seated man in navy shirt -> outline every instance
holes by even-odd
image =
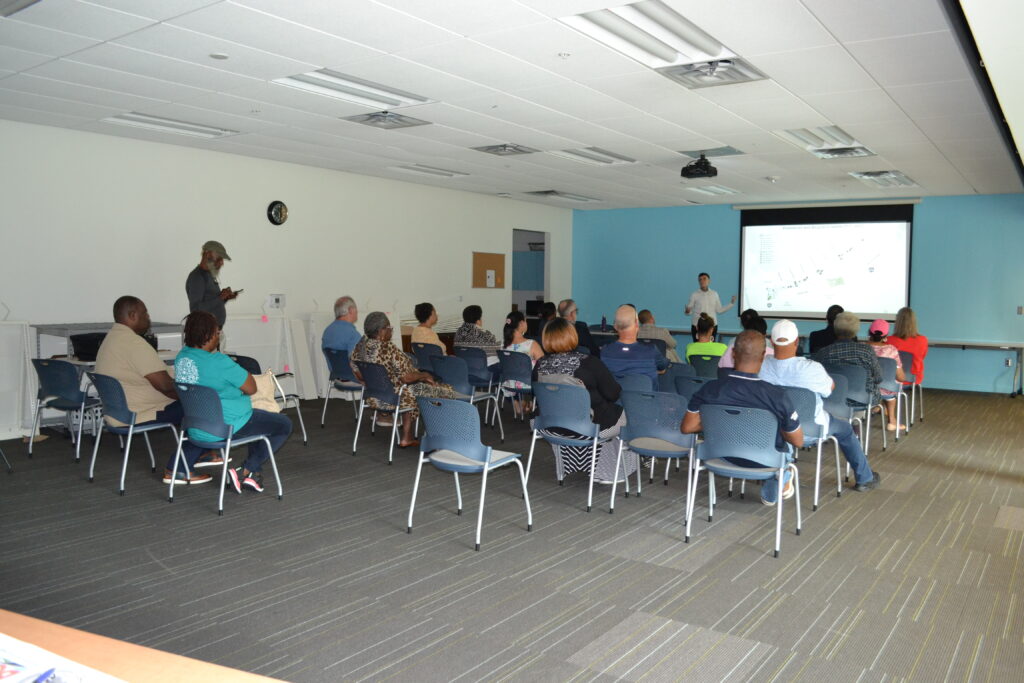
[[[765,409],[772,413],[778,419],[779,427],[776,437],[776,450],[785,451],[787,443],[797,447],[802,446],[804,438],[797,413],[782,388],[761,380],[758,376],[764,357],[766,344],[764,335],[754,330],[746,330],[737,337],[733,350],[735,366],[727,377],[709,382],[696,392],[689,403],[681,428],[682,433],[697,433],[703,430],[699,410],[704,405],[718,405]],[[775,478],[763,481],[761,493],[762,502],[766,505],[774,505],[778,497],[778,484]],[[783,499],[789,499],[795,491],[791,471],[786,469]],[[741,466],[760,467],[757,463],[738,458],[730,460]]]
[[[334,307],[336,318],[324,331],[322,337],[322,349],[328,349],[348,352],[350,356],[354,348],[362,336],[354,325],[358,316],[358,309],[353,299],[348,296],[342,296],[336,300]]]
[[[611,373],[617,377],[632,374],[644,375],[650,378],[653,391],[659,386],[658,373],[668,367],[669,362],[658,350],[655,346],[637,341],[639,326],[636,309],[628,304],[619,307],[615,312],[614,327],[620,337],[617,341],[607,344],[601,348],[601,359]]]

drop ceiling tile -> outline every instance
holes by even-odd
[[[404,51],[399,56],[492,88],[508,91],[515,91],[537,86],[570,83],[566,79],[469,39],[464,39],[451,42]]]
[[[850,43],[845,45],[854,58],[884,87],[912,85],[963,80],[971,77],[954,37],[949,31],[938,32]]]
[[[246,47],[219,37],[215,37],[165,24],[159,24],[113,41],[117,44],[201,66],[250,77],[268,80],[315,70],[317,65],[286,58],[263,51]],[[216,61],[209,56],[214,53],[226,53],[230,59]]]
[[[0,45],[11,48],[53,56],[64,56],[97,44],[101,41],[64,32],[49,29],[10,19],[0,19]]]
[[[721,138],[719,146],[728,145],[749,155],[766,155],[791,153],[793,146],[768,131],[758,131],[735,133]]]
[[[670,103],[679,105],[701,99],[696,93],[649,69],[644,69],[639,72],[610,76],[598,72],[581,82],[593,90],[609,96],[634,109],[642,111],[650,111],[653,107]]]
[[[640,114],[639,109],[600,92],[592,88],[577,84],[567,83],[555,84],[518,90],[515,94],[537,104],[557,110],[569,116],[575,117],[583,121],[595,121],[605,118],[618,118]]]
[[[396,131],[413,138],[424,138],[459,147],[461,151],[469,148],[489,145],[494,143],[491,138],[456,128],[437,124],[429,126],[418,126]]]
[[[0,104],[15,107],[19,107],[68,116],[94,119],[109,116],[120,112],[119,108],[92,105],[65,99],[51,97],[2,88],[0,88]]]
[[[120,93],[24,74],[19,74],[3,81],[2,87],[27,93],[70,100],[102,107],[110,107],[126,111],[138,110],[161,105],[166,101]]]
[[[780,85],[799,96],[835,92],[870,89],[879,86],[864,68],[841,46],[833,45],[797,51],[778,52],[750,58],[750,62]]]
[[[733,114],[755,125],[767,130],[822,126],[831,124],[828,118],[803,101],[795,97],[791,97],[787,99],[772,100],[744,103],[735,103],[728,108]]]
[[[842,127],[850,124],[906,120],[906,114],[887,92],[879,88],[869,90],[832,93],[805,96],[805,101],[833,123]]]
[[[553,109],[535,104],[522,98],[495,92],[472,98],[461,98],[450,103],[456,106],[485,115],[522,125],[532,127],[542,127],[548,124],[555,124],[572,121],[571,118]]]
[[[38,2],[17,13],[16,20],[25,23],[104,41],[138,30],[152,23],[149,19],[76,0],[47,0],[43,2]]]
[[[842,128],[857,140],[871,149],[882,153],[888,144],[923,143],[929,139],[919,126],[909,119],[904,119],[877,123],[865,123],[843,124]]]
[[[75,61],[112,69],[127,70],[134,74],[183,84],[207,90],[226,91],[251,84],[259,80],[195,64],[112,43],[105,43],[73,55]]]
[[[472,36],[494,30],[495,25],[510,29],[516,29],[548,21],[546,16],[519,3],[508,2],[504,0],[444,0],[444,2],[424,2],[420,0],[378,0],[379,3],[438,26],[442,26],[463,36]]]
[[[26,108],[21,106],[0,104],[0,119],[18,121],[32,124],[74,129],[91,121],[93,117],[76,116]]]
[[[310,64],[315,64],[318,68],[337,67],[359,60],[382,55],[379,51],[339,37],[231,3],[220,3],[167,21],[170,25],[213,36],[239,44]]]
[[[161,99],[173,101],[199,96],[210,91],[152,78],[133,74],[104,67],[90,65],[68,59],[57,59],[31,69],[28,74],[81,85],[154,99]]]
[[[344,65],[338,69],[346,74],[424,96],[437,101],[451,101],[463,97],[475,97],[492,90],[468,80],[447,73],[443,71],[392,55],[384,55]]]
[[[833,0],[803,0],[803,4],[842,42],[857,41],[945,30],[949,27],[940,3],[930,0],[859,0],[855,2],[837,2]]]
[[[695,93],[705,99],[728,109],[732,104],[742,104],[773,100],[794,99],[794,95],[772,80],[762,80],[700,89]]]
[[[116,9],[159,21],[166,20],[200,8],[222,2],[222,0],[87,0],[91,4]]]
[[[646,114],[637,114],[626,117],[601,119],[599,123],[603,126],[630,136],[645,140],[660,139],[687,139],[693,137],[693,132],[664,119]]]
[[[924,134],[934,141],[988,138],[1001,139],[1001,135],[990,114],[977,114],[979,115],[954,117],[947,116],[932,118],[917,118],[917,125]]]
[[[973,79],[953,82],[886,88],[890,95],[911,119],[928,118],[939,116],[965,116],[980,115],[987,112],[987,107]]]
[[[799,0],[731,0],[727,2],[695,2],[691,0],[664,0],[667,4],[726,46],[730,50],[743,57],[775,51],[781,44],[791,50],[833,45],[837,41],[806,8]]]
[[[935,145],[943,154],[957,162],[964,160],[991,159],[1004,159],[1009,158],[1007,147],[1000,138],[986,138],[982,139],[964,139],[936,141]]]
[[[664,101],[646,108],[649,113],[674,122],[691,131],[713,138],[721,138],[733,133],[750,132],[760,130],[758,125],[714,103],[699,97]]]
[[[1019,193],[1024,189],[1019,176],[1012,162],[1007,158],[1002,159],[970,159],[958,160],[956,165],[970,183],[980,192],[986,193],[993,192],[1010,192]]]
[[[278,106],[296,109],[313,114],[335,118],[373,112],[374,108],[347,102],[334,98],[323,96],[270,82],[250,80],[238,87],[224,88],[224,92],[233,96],[258,102],[263,102]]]
[[[39,53],[15,49],[0,45],[0,65],[2,65],[5,71],[14,72],[23,71],[55,59],[53,57]]]
[[[239,116],[180,104],[169,103],[149,107],[138,112],[208,126],[232,130],[242,133],[250,133],[274,126],[274,124],[250,117]]]
[[[336,0],[305,0],[301,2],[282,2],[278,0],[236,0],[235,4],[247,6],[290,21],[359,43],[370,48],[389,53],[446,42],[458,38],[458,34],[368,0],[345,0],[343,9]]]

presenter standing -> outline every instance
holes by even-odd
[[[203,311],[211,313],[215,318],[219,328],[223,328],[226,320],[225,303],[236,298],[242,290],[234,291],[229,287],[221,289],[218,278],[225,260],[231,260],[224,246],[219,241],[209,240],[202,246],[200,264],[188,274],[185,287],[188,299],[190,312]]]
[[[697,342],[697,323],[702,313],[706,313],[716,322],[712,332],[713,338],[717,337],[717,315],[730,309],[735,304],[736,296],[732,296],[728,305],[723,306],[716,291],[709,289],[710,277],[708,273],[701,272],[698,276],[699,289],[692,292],[685,309],[685,314],[691,316],[691,330],[694,342]]]

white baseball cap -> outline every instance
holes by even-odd
[[[799,336],[797,326],[791,321],[787,319],[777,321],[772,328],[771,337],[772,342],[781,346],[789,345],[797,341]]]

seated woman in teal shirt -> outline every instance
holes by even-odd
[[[212,314],[202,311],[195,311],[185,318],[184,333],[184,345],[175,360],[175,381],[209,387],[216,391],[221,400],[224,421],[233,427],[233,439],[263,434],[269,438],[273,452],[277,452],[289,437],[292,430],[292,422],[288,416],[252,408],[250,395],[256,392],[256,382],[250,374],[230,358],[217,350],[220,340],[220,328]],[[241,493],[242,486],[257,492],[263,492],[262,464],[271,456],[262,440],[249,444],[249,455],[239,472],[234,468],[228,469],[230,483],[236,492]],[[200,441],[218,441],[219,439],[202,430],[190,429],[189,436]]]
[[[721,357],[728,348],[725,344],[713,341],[713,334],[716,323],[708,314],[702,312],[697,323],[697,341],[688,344],[685,351],[687,362],[694,356]]]

